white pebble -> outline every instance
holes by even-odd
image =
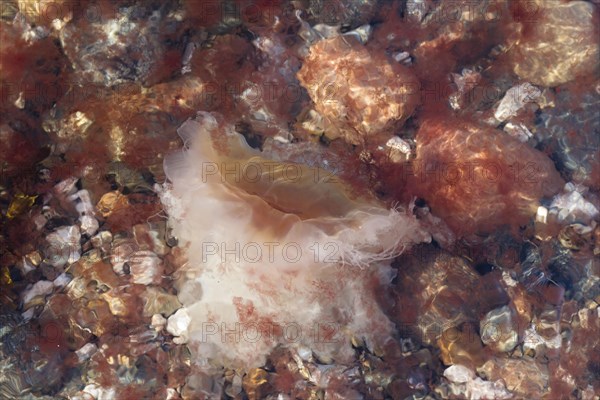
[[[191,318],[186,308],[180,308],[176,313],[172,315],[168,318],[167,327],[167,332],[174,336],[180,338],[177,342],[181,343],[185,343],[188,328],[191,322]]]
[[[26,304],[36,297],[39,296],[44,296],[52,293],[54,286],[52,282],[43,280],[44,281],[39,281],[34,284],[28,289],[24,292],[23,297],[23,303]]]
[[[88,343],[75,352],[78,357],[79,362],[82,362],[88,360],[98,349],[96,345],[91,343]]]

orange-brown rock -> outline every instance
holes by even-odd
[[[556,86],[570,81],[578,77],[588,75],[598,71],[600,55],[599,49],[600,37],[598,30],[598,7],[589,2],[581,1],[564,2],[557,0],[515,1],[515,8],[523,20],[523,28],[520,38],[510,53],[514,71],[519,77],[535,84],[546,86]]]
[[[482,288],[478,284],[478,274],[463,258],[453,256],[430,245],[423,245],[414,248],[409,252],[400,256],[397,262],[402,279],[390,290],[389,297],[379,299],[401,331],[405,331],[419,342],[427,344],[435,343],[443,337],[447,340],[455,340],[463,330],[460,326],[476,319],[479,314],[489,311],[491,306],[487,300],[473,297],[473,293]],[[473,339],[478,333],[465,330],[464,335],[470,335],[469,340]],[[385,305],[389,300],[391,305]]]
[[[465,323],[459,327],[451,328],[444,331],[438,340],[437,343],[441,351],[440,357],[444,364],[449,365],[453,365],[457,364],[467,366],[474,369],[480,366],[486,361],[483,346],[479,336],[476,331],[476,328],[469,324]]]
[[[370,52],[354,38],[349,36],[340,36],[318,42],[310,48],[310,52],[298,74],[299,81],[307,90],[314,103],[316,111],[326,118],[331,126],[326,128],[326,136],[331,137],[341,136],[349,142],[356,144],[371,141],[379,136],[389,138],[394,132],[413,112],[419,101],[419,81],[410,69],[399,64],[389,61],[383,53]]]
[[[552,196],[560,189],[563,183],[551,160],[542,153],[500,131],[480,125],[449,119],[424,122],[417,135],[417,154],[414,166],[414,174],[410,177],[418,195],[425,198],[434,213],[442,218],[456,233],[465,235],[477,232],[488,232],[497,227],[507,225],[514,227],[526,223],[536,212],[540,198]]]

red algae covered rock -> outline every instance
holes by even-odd
[[[14,112],[16,108],[22,109],[27,108],[38,112],[48,109],[62,94],[61,89],[64,83],[62,73],[67,69],[65,57],[61,54],[61,50],[51,38],[42,34],[33,34],[27,25],[19,24],[10,24],[0,22],[0,83],[2,87],[2,100],[0,107],[1,112]]]
[[[418,103],[419,95],[419,82],[410,69],[399,64],[388,62],[384,54],[376,52],[371,53],[354,38],[347,36],[341,36],[317,42],[310,48],[310,52],[298,74],[299,81],[308,91],[317,111],[329,121],[331,130],[326,129],[328,137],[340,136],[353,144],[357,144],[377,137],[388,138],[393,134],[393,130],[401,125],[411,115]]]
[[[488,232],[496,227],[506,224],[512,226],[523,224],[536,212],[540,198],[553,195],[562,187],[563,181],[550,159],[538,151],[495,129],[456,120],[436,120],[424,122],[418,133],[414,174],[411,179],[418,195],[426,199],[435,213],[445,220],[456,233],[466,235],[478,232]]]
[[[249,76],[256,68],[250,61],[254,56],[254,50],[252,44],[247,40],[237,35],[220,35],[210,42],[210,46],[203,47],[195,50],[190,60],[191,73],[208,86],[208,92],[205,103],[200,106],[206,110],[218,108],[222,110],[233,108],[233,96],[241,92],[241,88],[235,86],[240,84],[240,76]],[[236,65],[235,70],[228,67],[232,65]]]
[[[600,36],[598,30],[598,15],[597,6],[589,2],[581,1],[564,2],[555,0],[539,0],[535,2],[515,2],[514,10],[518,15],[525,14],[524,23],[521,37],[510,53],[514,71],[519,77],[535,84],[546,86],[556,86],[570,81],[579,76],[583,76],[598,72],[600,52],[599,53]]]
[[[39,143],[44,143],[46,139],[40,134],[32,133],[25,135],[14,129],[9,124],[2,124],[0,127],[0,159],[7,163],[3,168],[2,173],[6,176],[10,176],[15,175],[21,171],[25,170],[45,156],[42,148]],[[21,126],[25,129],[29,126]]]
[[[402,332],[418,342],[426,344],[436,343],[442,336],[443,332],[449,329],[456,329],[476,318],[478,314],[486,313],[499,304],[503,305],[508,301],[503,290],[497,287],[497,279],[489,279],[486,288],[479,284],[477,272],[463,258],[457,257],[429,245],[419,245],[396,259],[402,279],[388,289],[388,295],[380,298],[381,304]],[[472,293],[482,290],[493,294],[487,298],[473,298]],[[471,340],[475,337],[470,335]]]

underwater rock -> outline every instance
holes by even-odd
[[[490,231],[502,225],[515,226],[522,225],[535,215],[541,198],[553,196],[564,183],[551,161],[542,153],[500,131],[468,122],[446,119],[425,122],[418,131],[416,156],[411,181],[418,195],[426,200],[435,214],[443,219],[459,235]]]
[[[597,6],[589,2],[583,1],[571,1],[567,3],[557,0],[539,0],[530,2],[515,2],[514,8],[523,8],[524,22],[520,37],[510,53],[514,71],[520,78],[538,85],[552,87],[568,82],[576,78],[588,75],[598,71],[600,55],[599,45],[598,16]]]
[[[372,53],[354,38],[345,36],[339,36],[334,38],[322,40],[313,45],[298,74],[299,81],[307,90],[315,105],[315,109],[328,120],[333,132],[327,131],[327,137],[341,136],[350,143],[356,144],[389,139],[396,128],[400,127],[412,113],[417,105],[420,97],[418,80],[410,69],[395,62],[388,61],[384,53]]]

